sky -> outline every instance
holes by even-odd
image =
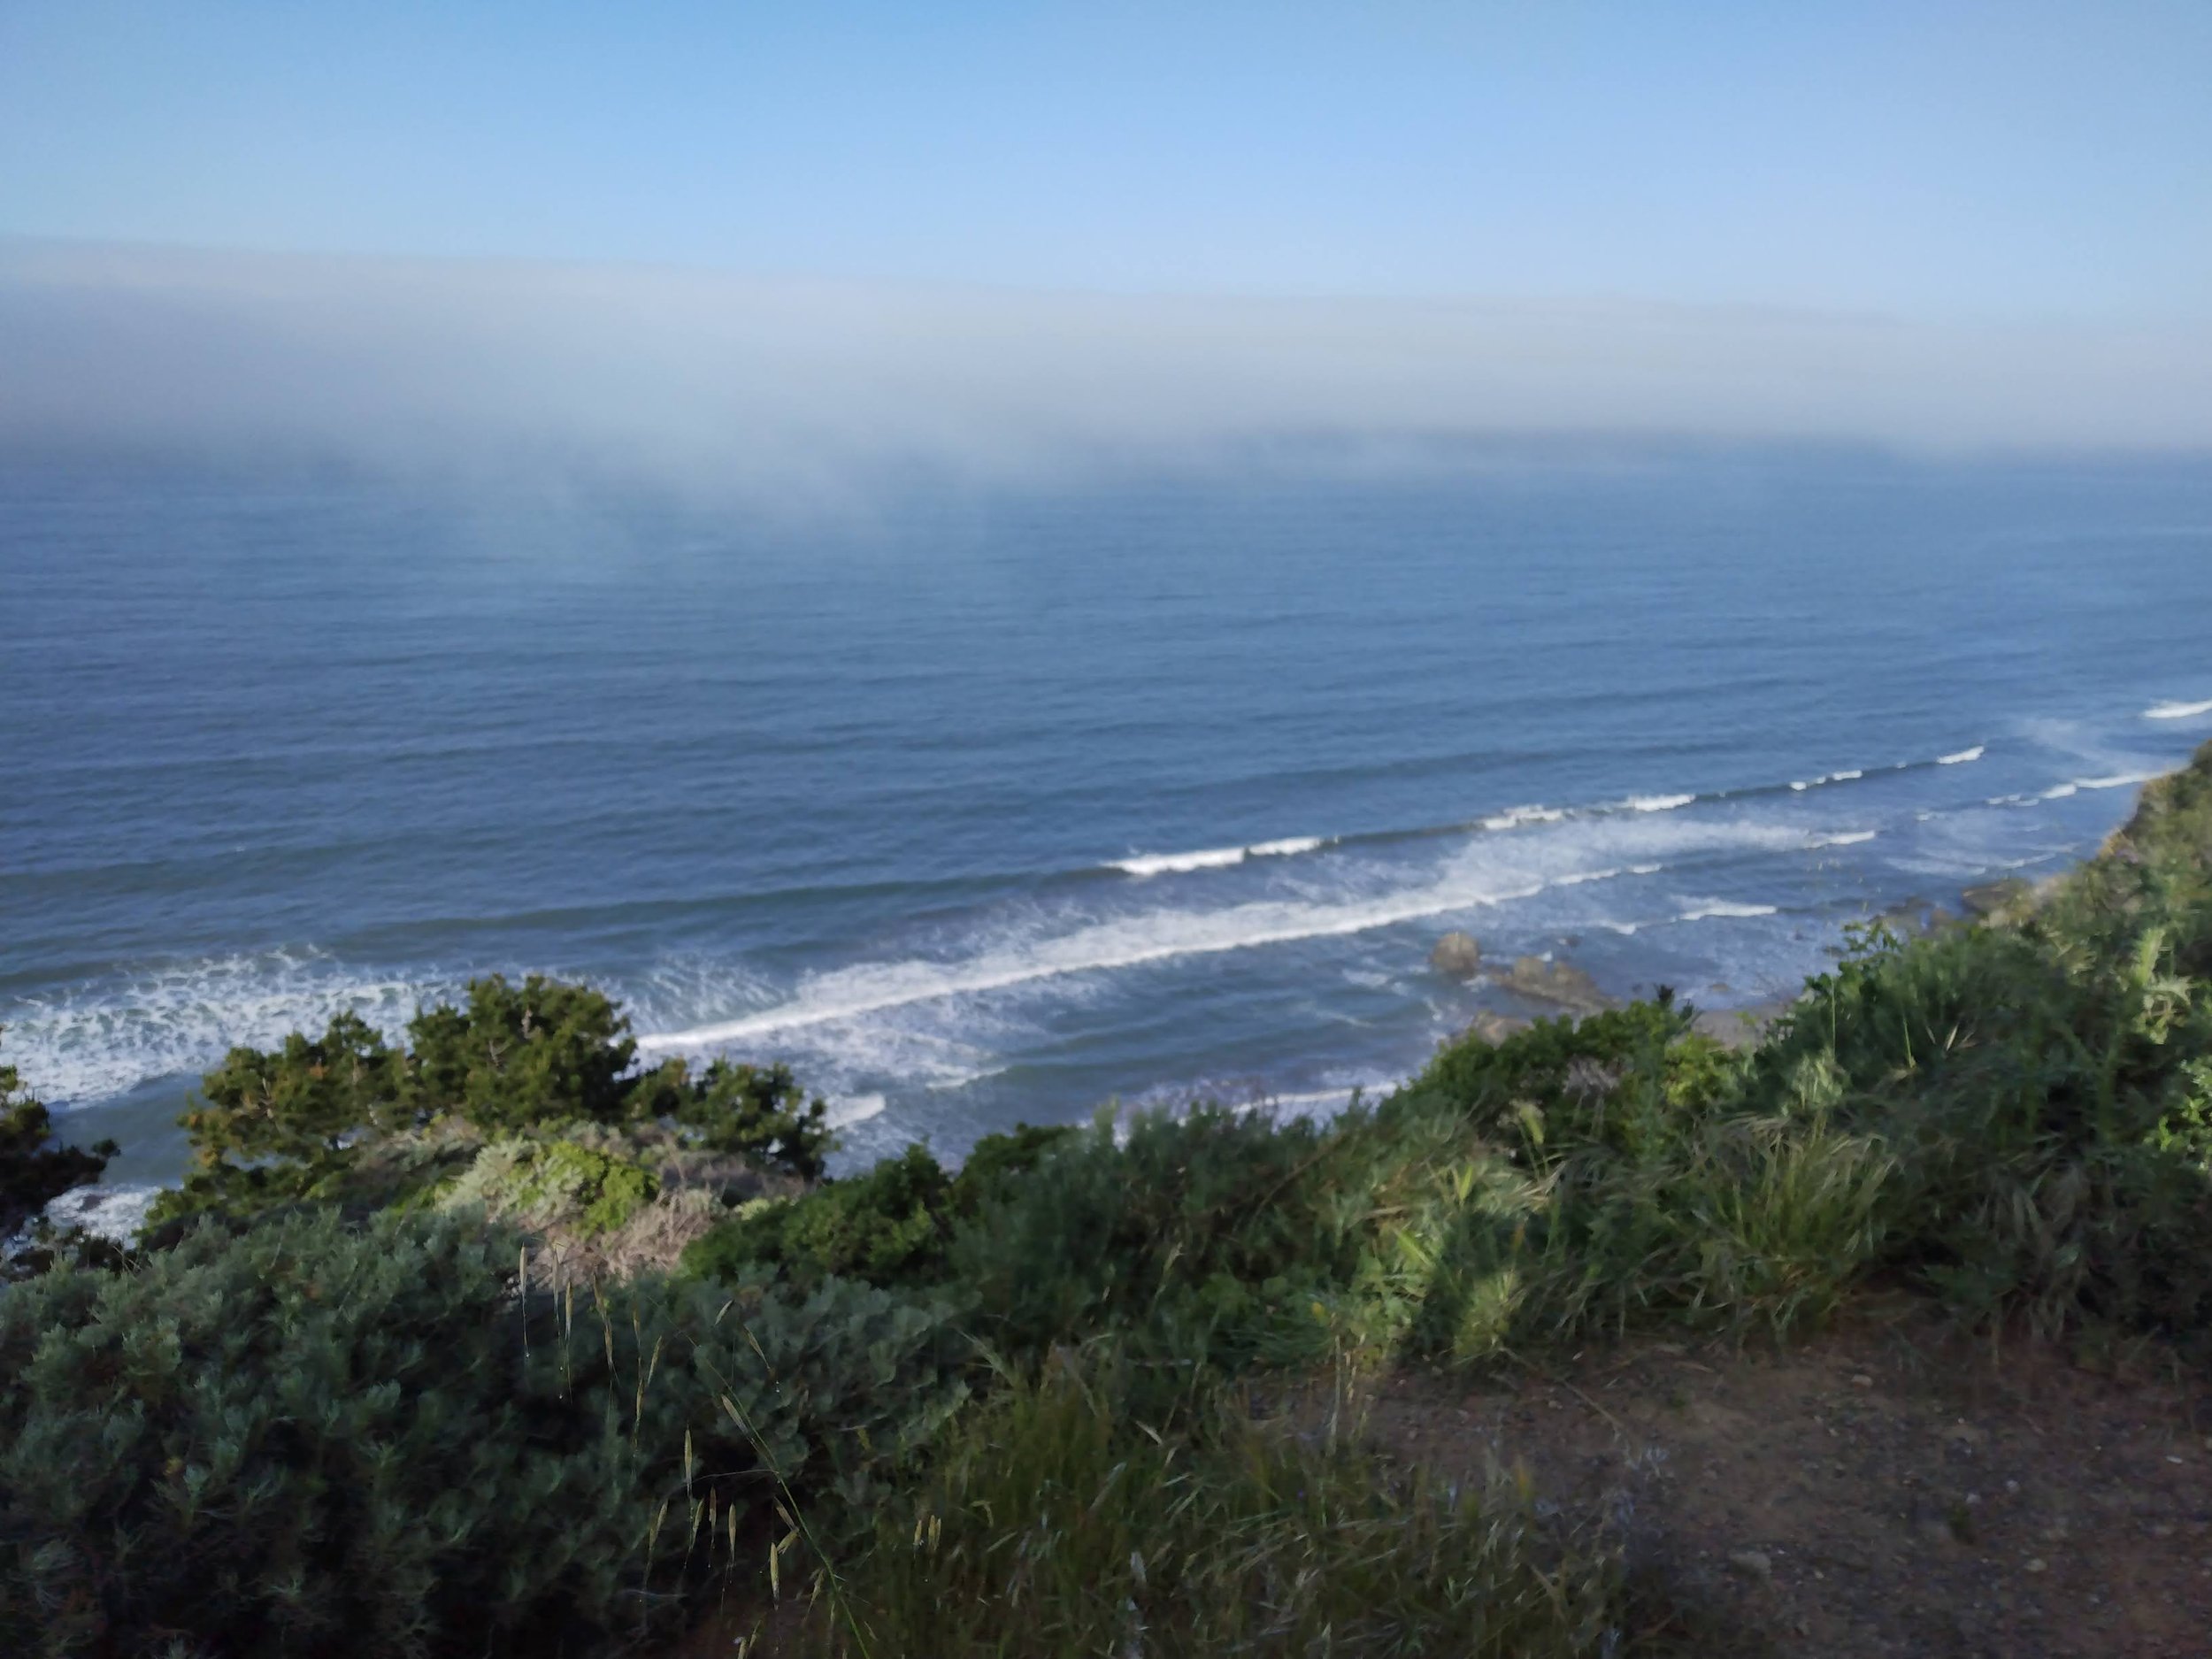
[[[1150,393],[1210,391],[1223,426],[1284,423],[1848,434],[1905,442],[2212,444],[2212,4],[301,4],[0,0],[0,324],[46,368],[0,387],[0,431],[138,419],[249,334],[272,424],[298,423],[304,374],[351,376],[337,403],[419,412],[459,334],[496,383],[559,381],[583,403],[594,357],[641,407],[671,400],[795,430],[794,406],[847,388],[830,427],[882,431],[899,397],[953,402],[947,429],[1010,417],[1087,430]],[[192,334],[145,383],[101,353],[134,332]],[[512,429],[515,412],[484,388],[451,386],[442,410]],[[681,327],[716,334],[726,357],[682,363]],[[961,359],[930,341],[979,307]],[[359,365],[398,355],[402,390]],[[850,362],[856,330],[875,351],[873,379]],[[673,357],[657,390],[636,365]]]

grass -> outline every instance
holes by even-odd
[[[1618,1553],[1605,1538],[1560,1533],[1537,1520],[1528,1495],[1504,1477],[1479,1490],[1459,1489],[1387,1464],[1359,1446],[1355,1425],[1333,1412],[1310,1425],[1256,1421],[1235,1393],[1207,1385],[1156,1425],[1135,1414],[1114,1360],[1060,1356],[1033,1377],[1015,1372],[946,1444],[926,1484],[881,1513],[848,1589],[852,1619],[818,1619],[810,1630],[810,1651],[841,1659],[863,1653],[1041,1659],[1097,1655],[1452,1654],[1548,1659],[1617,1652],[1625,1598]]]

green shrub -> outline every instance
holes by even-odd
[[[926,1443],[958,1402],[958,1343],[938,1312],[862,1287],[833,1283],[795,1299],[749,1282],[732,1290],[644,1279],[595,1295],[517,1295],[515,1238],[449,1218],[387,1215],[357,1232],[330,1213],[274,1219],[235,1239],[205,1225],[131,1274],[65,1269],[0,1294],[0,1647],[23,1654],[586,1654],[682,1620],[690,1593],[718,1571],[753,1571],[772,1527],[772,1470],[818,1517],[864,1514],[874,1481]]]
[[[1333,1137],[1308,1122],[1278,1125],[1259,1116],[1202,1105],[1187,1114],[1142,1113],[1118,1124],[1110,1111],[1061,1142],[1029,1171],[983,1202],[956,1229],[948,1258],[953,1277],[976,1293],[991,1339],[1018,1349],[1036,1348],[1113,1327],[1183,1325],[1197,1331],[1241,1326],[1247,1287],[1265,1286],[1286,1275],[1326,1272],[1331,1243],[1304,1202],[1311,1187],[1302,1179],[1332,1154]]]
[[[952,1180],[925,1148],[915,1145],[899,1157],[882,1161],[860,1176],[829,1182],[800,1197],[757,1202],[690,1246],[683,1256],[686,1273],[727,1279],[752,1263],[780,1269],[793,1278],[808,1283],[831,1275],[853,1277],[879,1285],[915,1282],[936,1277],[943,1257],[945,1205]]]
[[[814,1644],[826,1654],[992,1655],[1425,1654],[1536,1659],[1619,1652],[1625,1599],[1616,1551],[1606,1539],[1549,1533],[1514,1489],[1463,1490],[1386,1463],[1325,1425],[1255,1423],[1240,1401],[1210,1393],[1179,1419],[1154,1425],[1132,1413],[1110,1367],[1085,1373],[1055,1363],[1037,1383],[1014,1382],[959,1428],[926,1487],[887,1508],[845,1592],[851,1624],[817,1617]]]
[[[2212,1024],[2196,983],[2175,971],[2173,918],[2153,904],[2136,905],[2129,937],[2078,932],[2083,918],[2041,918],[2025,928],[1978,927],[1908,943],[1877,934],[1832,973],[1812,981],[1805,1000],[1755,1058],[1747,1089],[1752,1102],[1772,1110],[1802,1067],[1819,1066],[1833,1079],[1832,1114],[1842,1128],[1879,1141],[1894,1168],[1882,1202],[1886,1265],[1918,1276],[1978,1319],[2020,1312],[2047,1332],[2086,1317],[2185,1333],[2212,1319],[2212,1183],[2185,1148],[2194,1064],[2212,1051]]]
[[[948,1271],[948,1248],[956,1219],[976,1215],[986,1202],[1013,1191],[1020,1178],[1075,1133],[1071,1128],[1018,1125],[1012,1133],[982,1137],[956,1176],[949,1173],[918,1144],[856,1176],[833,1180],[793,1199],[755,1203],[687,1248],[682,1263],[687,1274],[727,1279],[750,1263],[772,1266],[805,1283],[831,1275],[855,1278],[882,1286],[941,1281]]]
[[[365,1210],[419,1195],[455,1171],[434,1157],[409,1163],[383,1156],[390,1141],[443,1123],[463,1123],[492,1136],[578,1123],[671,1122],[699,1148],[752,1157],[805,1179],[818,1178],[833,1141],[823,1101],[808,1101],[787,1069],[743,1066],[717,1059],[695,1077],[680,1058],[634,1074],[636,1045],[617,1005],[597,991],[533,975],[518,987],[498,975],[471,982],[465,1008],[442,1003],[419,1011],[409,1027],[409,1045],[396,1050],[355,1014],[339,1014],[318,1039],[295,1033],[273,1051],[238,1048],[204,1079],[200,1098],[180,1120],[194,1147],[195,1166],[179,1189],[163,1194],[149,1217],[154,1226],[206,1211],[244,1218],[300,1202],[334,1202]]]
[[[439,1195],[443,1208],[477,1202],[496,1216],[531,1221],[558,1219],[569,1222],[580,1235],[588,1237],[619,1228],[656,1196],[659,1185],[653,1171],[641,1164],[568,1139],[541,1140],[518,1138],[491,1142],[479,1153],[467,1172]]]

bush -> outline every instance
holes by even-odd
[[[1018,1179],[1074,1131],[1018,1125],[1012,1133],[982,1137],[956,1175],[950,1175],[918,1144],[855,1177],[832,1180],[793,1200],[757,1202],[689,1247],[682,1262],[687,1273],[727,1279],[750,1263],[775,1267],[803,1283],[838,1275],[882,1286],[937,1282],[947,1275],[949,1245],[956,1219],[975,1216],[985,1202],[1014,1191]]]
[[[386,1157],[387,1143],[443,1124],[464,1124],[491,1136],[573,1124],[672,1123],[698,1148],[756,1158],[804,1179],[818,1178],[833,1143],[823,1101],[808,1101],[787,1069],[735,1065],[718,1059],[695,1078],[681,1059],[633,1075],[636,1045],[617,1005],[599,992],[534,975],[518,987],[498,975],[471,982],[465,1009],[442,1003],[420,1011],[409,1026],[409,1046],[396,1050],[355,1014],[339,1014],[319,1039],[295,1033],[276,1050],[236,1048],[203,1080],[202,1097],[180,1119],[194,1146],[196,1165],[180,1189],[161,1194],[149,1218],[155,1225],[208,1211],[244,1218],[299,1202],[336,1202],[365,1210],[416,1196],[454,1173],[447,1160]]]
[[[768,1535],[777,1475],[820,1517],[864,1510],[874,1478],[900,1465],[940,1429],[959,1400],[958,1344],[939,1313],[860,1286],[829,1283],[801,1300],[745,1284],[730,1292],[644,1279],[595,1296],[518,1295],[516,1239],[465,1220],[388,1215],[359,1231],[325,1213],[277,1219],[234,1239],[205,1225],[134,1274],[64,1270],[0,1295],[0,1647],[25,1655],[588,1653],[681,1619],[690,1593],[717,1571],[751,1570]]]

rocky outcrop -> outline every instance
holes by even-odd
[[[1482,958],[1479,943],[1470,934],[1463,931],[1453,931],[1443,935],[1436,943],[1430,956],[1431,965],[1439,972],[1463,979],[1473,977],[1481,969]]]
[[[1586,972],[1571,964],[1530,956],[1517,956],[1508,972],[1498,978],[1498,984],[1519,995],[1556,1005],[1577,1013],[1591,1013],[1618,1006],[1618,1001],[1603,993]]]

